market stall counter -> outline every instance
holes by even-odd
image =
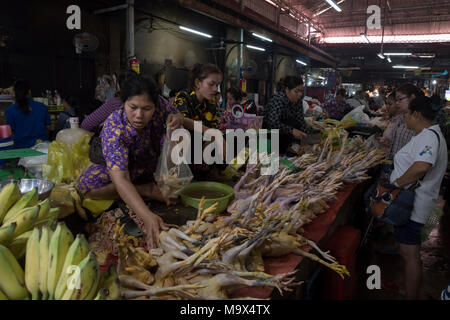
[[[349,223],[357,212],[355,212],[355,205],[362,196],[364,192],[364,185],[346,184],[344,188],[336,195],[337,200],[331,203],[328,210],[321,214],[304,228],[306,237],[321,246],[329,239],[338,226]],[[293,271],[299,269],[296,278],[305,281],[310,279],[316,267],[316,263],[299,255],[293,254],[288,254],[280,257],[264,259],[265,272],[272,275],[276,275]],[[197,210],[191,207],[185,206],[180,203],[176,205],[168,207],[162,203],[154,202],[148,203],[151,210],[161,216],[166,223],[180,226],[184,224],[189,220],[194,220],[197,215]],[[252,288],[243,288],[236,291],[232,294],[232,298],[252,297],[260,299],[277,298],[278,293],[269,287],[256,287]],[[111,262],[115,262],[116,257],[110,256],[106,264],[102,266],[103,271],[107,269]],[[312,248],[309,246],[304,248],[308,253]]]
[[[362,195],[364,188],[358,188],[358,185],[352,184],[348,184],[336,195],[337,200],[331,203],[329,209],[325,212],[321,214],[304,228],[304,236],[315,242],[321,247],[331,236],[338,226],[348,223],[352,217],[354,205]],[[274,275],[290,272],[296,269],[300,270],[295,277],[304,281],[308,281],[312,276],[316,264],[312,261],[301,256],[292,253],[281,257],[264,259],[265,265],[265,272]],[[266,299],[276,294],[273,288],[264,287],[264,288],[257,287],[255,288],[242,288],[235,292],[232,296],[236,298],[248,296],[261,299]],[[308,252],[313,248],[309,246],[303,249]]]

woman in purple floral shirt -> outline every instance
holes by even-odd
[[[111,114],[106,120],[100,136],[102,143],[102,150],[106,165],[93,164],[79,177],[78,184],[81,191],[90,199],[122,199],[143,223],[149,248],[153,248],[159,235],[160,229],[166,229],[162,219],[151,211],[146,205],[143,198],[148,198],[162,201],[164,199],[152,179],[160,153],[162,138],[165,132],[164,122],[174,130],[183,124],[184,118],[181,114],[171,109],[169,104],[161,104],[158,100],[157,85],[149,78],[136,75],[126,81],[120,95],[124,106]]]

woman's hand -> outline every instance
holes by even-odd
[[[172,130],[174,130],[180,128],[183,124],[184,120],[184,116],[180,113],[175,113],[177,114],[169,114],[167,118],[166,125]]]
[[[168,228],[160,217],[153,213],[151,213],[148,215],[143,219],[146,233],[146,238],[148,250],[149,249],[155,248],[157,243],[158,243],[159,239],[160,230],[168,230]]]
[[[307,137],[307,134],[299,130],[294,128],[292,131],[292,133],[295,139],[300,140]]]

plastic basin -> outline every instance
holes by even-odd
[[[231,198],[233,197],[234,193],[233,188],[227,185],[221,183],[215,182],[194,182],[185,187],[181,192],[181,200],[184,205],[187,205],[198,209],[201,198],[204,196],[206,197],[205,201],[204,208],[205,209],[211,206],[217,202],[218,204],[216,209],[212,213],[218,214],[225,211]],[[219,194],[224,195],[217,197],[212,194]]]

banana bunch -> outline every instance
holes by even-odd
[[[76,211],[83,220],[87,221],[88,217],[84,208],[83,207],[83,201],[74,184],[58,184],[52,191],[49,197],[53,206],[62,207],[60,218],[64,218],[70,215]]]
[[[17,260],[24,256],[28,239],[31,235],[33,228],[46,225],[50,227],[54,227],[55,222],[59,215],[59,208],[50,208],[50,200],[48,199],[38,202],[38,190],[35,188],[21,196],[19,188],[16,183],[11,183],[0,189],[0,244],[8,248]]]
[[[20,265],[12,252],[4,246],[0,246],[0,299],[11,299],[54,300],[83,300],[120,299],[120,289],[118,276],[115,267],[111,266],[106,272],[100,275],[99,265],[95,254],[90,252],[89,245],[84,235],[78,234],[75,238],[64,222],[59,222],[54,230],[47,225],[36,227],[27,234],[24,269]],[[22,236],[21,241],[26,238]]]

